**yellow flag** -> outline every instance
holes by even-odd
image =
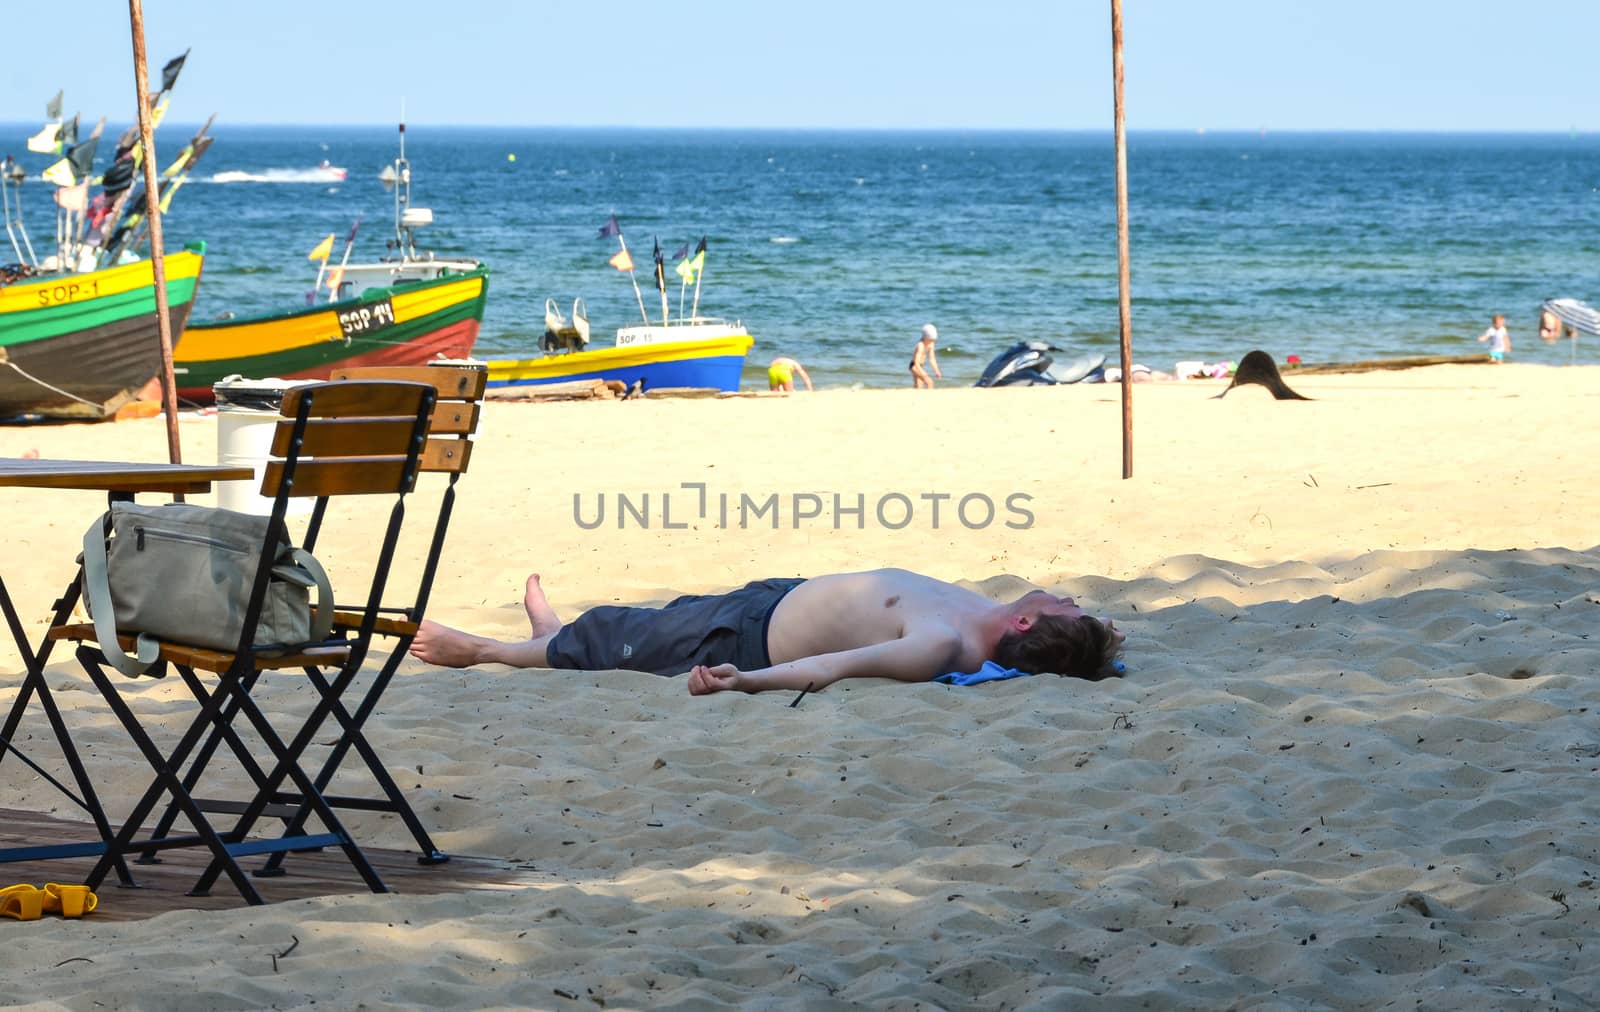
[[[686,283],[694,283],[703,269],[705,252],[702,248],[692,259],[686,259],[676,266],[676,272],[683,278]]]
[[[308,256],[308,259],[313,261],[322,260],[326,260],[330,257],[335,239],[334,234],[329,234],[325,239],[318,243]]]
[[[73,174],[71,165],[68,159],[64,158],[45,169],[41,175],[43,180],[62,187],[69,187],[75,185],[76,180]]]
[[[632,271],[634,265],[630,255],[626,249],[622,249],[608,261],[610,264],[620,271],[627,272]]]
[[[165,115],[170,102],[170,95],[166,95],[155,107],[151,113],[151,128],[153,130],[159,126]]]

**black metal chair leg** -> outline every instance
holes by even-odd
[[[275,758],[278,764],[266,782],[259,784],[257,797],[242,816],[234,832],[242,835],[247,833],[284,777],[290,777],[329,832],[338,838],[341,849],[373,893],[388,892],[387,887],[298,762],[298,757],[317,731],[316,709],[292,744],[286,745],[252,699],[245,693],[237,680],[225,680],[217,692],[228,691],[238,699],[241,710]],[[220,872],[228,869],[222,861],[214,860],[195,885],[197,889],[208,888]]]
[[[133,838],[164,790],[171,793],[213,855],[213,864],[225,872],[247,903],[259,906],[264,900],[227,848],[226,844],[191,798],[174,770],[174,763],[181,767],[182,759],[175,748],[173,756],[163,756],[97,661],[92,650],[83,646],[78,653],[93,681],[155,773],[156,779],[86,880],[91,889],[98,887],[109,870],[114,856],[131,851]],[[204,712],[190,730],[193,738],[198,741],[197,729],[204,730],[200,720],[206,718]],[[180,741],[180,747],[185,754],[194,746]]]

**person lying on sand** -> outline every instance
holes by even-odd
[[[496,641],[424,620],[409,652],[426,663],[459,668],[494,662],[515,667],[590,670],[626,669],[672,676],[687,671],[690,694],[703,695],[725,690],[819,690],[845,677],[880,677],[922,683],[949,672],[975,672],[988,660],[1029,673],[1054,672],[1096,680],[1113,673],[1112,663],[1125,638],[1111,623],[1085,615],[1072,599],[1034,590],[1009,603],[997,603],[973,591],[908,570],[885,569],[810,578],[761,580],[722,595],[679,597],[661,608],[596,606],[571,623],[562,623],[545,596],[537,573],[528,578],[524,603],[531,626],[532,638],[516,642]]]

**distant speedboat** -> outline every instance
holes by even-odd
[[[328,160],[323,160],[316,169],[330,181],[345,181],[349,172],[346,168],[332,165]]]

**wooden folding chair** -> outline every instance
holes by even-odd
[[[358,752],[383,794],[382,798],[324,795],[335,808],[392,813],[400,817],[419,845],[418,864],[444,863],[450,857],[439,850],[361,730],[403,661],[423,619],[441,558],[456,495],[456,484],[468,468],[487,383],[486,363],[438,363],[419,367],[366,367],[335,370],[333,380],[384,380],[422,383],[434,387],[437,397],[419,470],[448,475],[439,506],[429,551],[412,601],[401,607],[380,607],[374,630],[377,635],[394,640],[388,657],[350,718],[340,720],[344,732],[332,748],[314,782],[324,792],[352,747]],[[364,613],[341,610],[335,612],[335,628],[355,628],[364,619]],[[274,874],[285,860],[282,852],[273,854],[259,874]],[[303,805],[287,831],[299,832],[311,810]],[[278,802],[304,800],[279,796]]]
[[[334,371],[333,380],[378,380],[422,383],[434,388],[437,397],[418,471],[447,474],[429,549],[413,599],[401,607],[384,606],[367,611],[343,608],[335,612],[335,630],[356,630],[370,615],[375,635],[394,641],[389,654],[353,713],[337,701],[331,711],[342,730],[314,780],[326,803],[335,808],[392,813],[400,818],[419,845],[419,864],[436,864],[450,860],[436,845],[362,730],[402,662],[422,620],[441,558],[455,499],[456,484],[471,462],[472,437],[479,423],[487,378],[486,364],[451,363],[414,367],[369,367]],[[353,747],[380,789],[381,798],[324,793]],[[289,790],[273,794],[271,814],[285,817],[287,834],[299,834],[312,812],[304,796]],[[320,499],[310,521],[305,546],[312,551],[324,519],[327,502]],[[256,876],[281,875],[285,852],[273,852]],[[169,830],[178,812],[170,807],[155,831],[157,837]],[[199,754],[207,758],[221,743],[221,734],[213,734]],[[319,683],[318,688],[326,694],[331,687]]]
[[[171,751],[163,755],[118,691],[89,624],[52,628],[51,638],[81,641],[76,655],[157,775],[87,879],[91,888],[98,886],[122,854],[203,845],[213,858],[192,891],[203,896],[224,872],[249,904],[263,899],[238,864],[238,857],[338,845],[372,892],[387,889],[299,760],[330,714],[344,718],[339,700],[361,668],[372,639],[405,512],[405,500],[420,470],[436,395],[433,387],[417,383],[365,381],[315,384],[291,389],[285,396],[261,492],[274,500],[268,533],[260,552],[238,647],[230,652],[162,641],[155,676],[175,667],[201,708]],[[360,622],[326,641],[263,655],[253,645],[267,587],[270,566],[290,498],[315,496],[318,517],[332,496],[388,494],[394,497]],[[250,694],[262,672],[299,668],[318,690],[319,698],[292,738],[286,742]],[[192,794],[219,742],[226,742],[255,789],[243,803],[201,804]],[[248,839],[257,821],[268,812],[285,779],[293,784],[300,818],[295,830],[270,839]],[[133,839],[164,794],[172,798],[167,814],[149,839]],[[264,766],[233,724],[240,714],[271,756]],[[206,816],[207,811],[233,812],[239,816],[231,828],[219,832]],[[171,836],[172,821],[180,814],[195,828],[192,834]],[[326,832],[304,833],[305,820],[314,814]],[[196,669],[216,674],[216,686],[208,690]],[[118,634],[127,649],[135,637]]]

